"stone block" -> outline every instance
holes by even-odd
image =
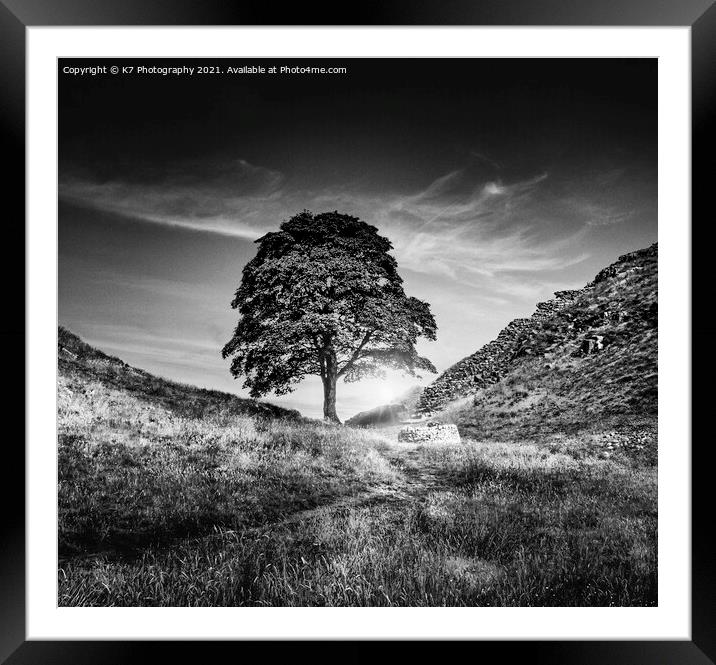
[[[456,425],[433,422],[428,422],[424,424],[407,425],[400,430],[398,437],[398,442],[423,443],[460,443],[460,436]]]

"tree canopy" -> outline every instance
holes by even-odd
[[[270,393],[286,394],[308,375],[321,376],[324,388],[324,417],[337,422],[335,395],[337,380],[355,381],[367,376],[382,376],[389,367],[414,376],[420,371],[436,372],[431,362],[417,353],[415,346],[418,337],[436,339],[436,325],[428,304],[404,293],[395,258],[389,254],[393,245],[376,228],[352,216],[335,212],[316,214],[305,210],[281,224],[280,229],[258,238],[258,254],[243,268],[242,281],[231,304],[240,314],[233,336],[223,349],[223,358],[232,357],[230,371],[234,377],[245,377],[244,384],[254,398]]]

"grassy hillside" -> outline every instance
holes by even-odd
[[[136,369],[89,346],[65,330],[60,330],[58,391],[59,519],[59,545],[61,555],[100,551],[129,552],[148,545],[190,535],[211,532],[215,527],[241,528],[318,504],[390,475],[388,465],[365,443],[370,434],[357,432],[347,435],[328,425],[301,420],[297,413],[262,403],[169,382]]]
[[[499,429],[504,441],[465,437],[460,445],[424,446],[397,443],[394,428],[374,430],[326,425],[264,408],[258,403],[168,382],[132,368],[62,332],[58,394],[58,491],[59,529],[58,604],[62,606],[480,606],[655,606],[657,598],[657,470],[641,449],[627,446],[624,431],[574,435],[545,432],[529,441]]]
[[[216,390],[208,390],[167,380],[131,366],[116,357],[110,356],[84,342],[76,335],[60,326],[58,330],[58,365],[59,373],[65,385],[81,390],[86,381],[98,382],[105,387],[128,391],[143,402],[163,407],[180,416],[202,417],[220,413],[271,418],[300,418],[299,411],[285,409],[265,402],[242,398]]]
[[[583,430],[628,430],[634,442],[647,440],[654,456],[656,443],[658,331],[657,326],[657,246],[626,255],[597,275],[572,304],[542,322],[521,339],[514,357],[512,370],[498,382],[479,391],[468,404],[447,410],[443,417],[457,423],[464,434],[478,438],[532,437],[548,432],[574,433]]]

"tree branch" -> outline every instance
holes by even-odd
[[[349,359],[344,365],[338,372],[337,376],[339,377],[343,376],[346,372],[350,370],[353,365],[360,357],[360,353],[361,351],[369,341],[374,331],[370,331],[366,332],[361,342]]]

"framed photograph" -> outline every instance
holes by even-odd
[[[479,652],[556,662],[709,663],[714,657],[714,551],[702,526],[710,523],[704,452],[692,439],[691,349],[692,343],[692,289],[709,282],[692,273],[692,209],[705,198],[712,151],[716,10],[709,1],[607,7],[591,2],[504,2],[411,8],[399,2],[359,10],[354,25],[335,25],[330,15],[284,16],[279,26],[264,8],[207,3],[24,2],[1,0],[2,122],[11,207],[10,239],[25,244],[24,267],[7,260],[6,285],[25,272],[25,297],[4,327],[6,349],[25,347],[23,393],[14,396],[25,403],[25,448],[9,451],[8,468],[25,470],[25,510],[15,487],[5,486],[8,518],[0,576],[4,627],[0,655],[7,662],[121,662],[244,647],[301,657],[290,641],[323,641],[344,658],[346,641],[364,659],[379,641],[415,641],[436,654],[445,641],[470,640]]]

